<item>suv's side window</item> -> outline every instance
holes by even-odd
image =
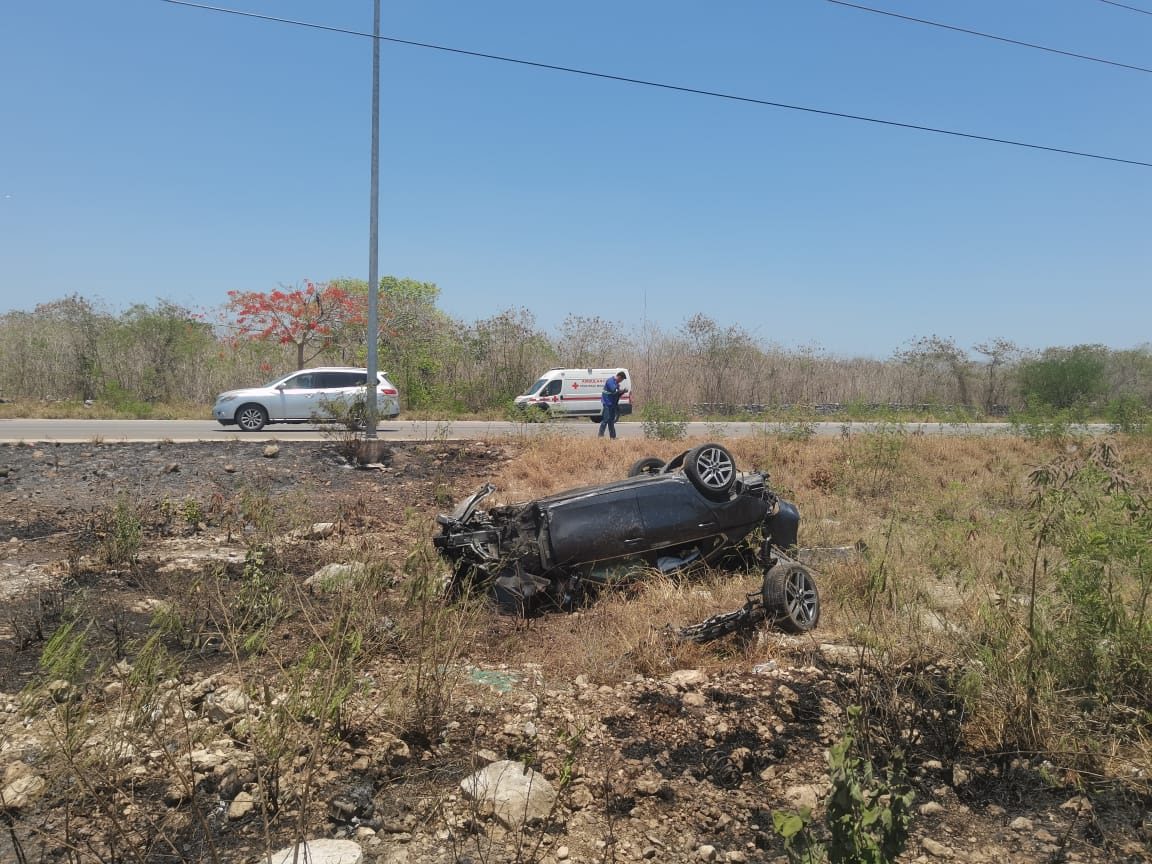
[[[324,389],[336,389],[362,386],[366,385],[366,374],[354,372],[326,372],[319,374],[320,382],[319,386]]]
[[[284,389],[296,390],[299,389],[312,389],[316,386],[314,382],[314,374],[301,374],[293,377],[284,382]]]

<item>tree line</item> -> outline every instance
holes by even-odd
[[[1090,414],[1147,410],[1152,404],[1152,345],[1124,351],[1086,344],[1027,351],[1000,337],[966,347],[940,335],[917,337],[885,359],[840,357],[815,346],[786,348],[757,339],[744,328],[697,312],[672,331],[649,323],[631,329],[598,316],[569,315],[554,332],[544,332],[529,309],[511,308],[472,322],[456,320],[437,307],[439,291],[435,284],[388,276],[382,279],[378,296],[378,361],[401,391],[403,410],[459,414],[501,410],[549,367],[628,367],[638,402],[687,415],[768,414],[830,406],[935,406],[981,417],[1040,407]],[[0,399],[28,401],[97,401],[146,413],[150,405],[207,405],[220,390],[258,385],[304,365],[364,365],[368,338],[367,284],[356,280],[337,280],[263,292],[234,292],[217,308],[197,311],[166,301],[116,311],[77,294],[0,316]]]

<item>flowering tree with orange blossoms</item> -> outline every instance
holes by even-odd
[[[349,330],[361,331],[367,320],[367,303],[363,294],[357,295],[334,283],[320,284],[306,281],[303,287],[262,292],[230,291],[226,309],[233,317],[236,340],[246,338],[295,345],[298,369],[340,341]]]

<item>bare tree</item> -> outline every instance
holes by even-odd
[[[623,326],[616,322],[610,322],[598,316],[589,317],[569,314],[562,323],[556,342],[556,352],[560,365],[571,368],[594,367],[604,367],[621,364],[618,358],[622,355],[626,342]]]
[[[995,338],[988,341],[976,344],[974,350],[987,358],[984,364],[984,391],[982,405],[985,413],[990,414],[994,412],[995,406],[1003,404],[1006,396],[1006,383],[1007,373],[1013,363],[1022,357],[1022,351],[1015,343],[1003,338]]]
[[[959,348],[953,339],[933,336],[916,338],[908,348],[896,352],[895,359],[916,370],[922,379],[927,378],[927,392],[940,393],[940,384],[950,380],[955,389],[955,398],[950,400],[965,406],[972,406],[969,383],[972,373],[972,363],[966,352]]]

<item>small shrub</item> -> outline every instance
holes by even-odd
[[[262,649],[267,632],[281,617],[285,610],[285,600],[279,590],[282,577],[270,553],[264,548],[249,548],[239,590],[231,602],[234,627],[240,637],[239,641],[243,649],[249,651]]]
[[[101,549],[104,562],[111,566],[132,565],[136,564],[143,541],[143,526],[140,518],[135,509],[125,500],[121,499],[116,504],[110,514],[105,514],[105,525],[102,532]]]
[[[772,433],[789,441],[805,441],[816,435],[818,418],[810,408],[797,406],[788,409],[782,419],[772,427]]]
[[[1105,417],[1112,432],[1118,432],[1130,434],[1140,434],[1149,428],[1149,418],[1151,413],[1141,400],[1135,397],[1127,396],[1110,401],[1105,409]]]
[[[444,581],[443,565],[431,543],[423,540],[413,548],[405,561],[404,570],[409,580],[397,635],[399,648],[406,658],[403,680],[389,709],[394,723],[401,731],[401,737],[425,743],[433,741],[442,727],[451,707],[458,675],[455,666],[463,650],[477,609],[476,605],[460,604],[449,606],[441,601]]]
[[[845,437],[847,444],[843,461],[843,474],[851,489],[861,497],[880,497],[890,494],[900,478],[903,458],[908,445],[908,438],[901,425],[878,424],[874,430],[864,435]]]
[[[186,498],[181,505],[181,515],[186,524],[194,531],[198,531],[200,527],[205,521],[205,514],[204,509],[198,500],[191,498]]]
[[[347,405],[337,401],[326,401],[321,405],[321,410],[313,414],[312,421],[321,428],[322,438],[333,443],[340,456],[349,461],[355,461],[362,441],[366,438],[366,410],[364,404]]]
[[[114,411],[120,414],[126,414],[136,419],[145,419],[153,416],[153,408],[151,404],[139,400],[118,383],[110,382],[105,387],[102,394],[102,400],[108,404]]]
[[[276,530],[276,516],[277,508],[272,498],[267,492],[249,487],[242,489],[239,498],[239,513],[242,524],[241,529],[246,541],[252,546],[258,546],[271,540]]]
[[[1152,542],[1152,513],[1147,498],[1133,487],[1115,450],[1108,443],[1097,443],[1083,452],[1075,453],[1032,472],[1035,540],[1038,556],[1053,548],[1060,552],[1052,572],[1055,591],[1044,598],[1032,595],[1038,614],[1031,624],[1033,643],[1044,649],[1033,656],[1033,677],[1049,682],[1059,692],[1077,694],[1081,711],[1107,720],[1117,705],[1144,712],[1152,712],[1152,671],[1147,648],[1152,641],[1152,581],[1147,562],[1147,551]]]
[[[550,411],[542,406],[534,405],[523,407],[519,406],[513,401],[509,401],[503,404],[503,418],[509,422],[528,423],[534,423],[547,422],[554,419]]]
[[[826,842],[816,836],[812,811],[808,807],[796,812],[773,811],[773,828],[783,839],[789,860],[798,864],[892,864],[903,851],[907,843],[912,815],[911,806],[915,796],[907,778],[902,753],[897,749],[882,776],[877,776],[873,764],[861,754],[853,731],[849,729],[827,755],[832,788],[825,802],[825,819],[828,838]],[[849,714],[850,723],[855,723],[860,715],[860,708],[850,708]]]
[[[1024,410],[1010,416],[1010,423],[1014,433],[1033,441],[1046,440],[1062,440],[1070,436],[1073,421],[1069,411],[1056,409],[1030,397]]]
[[[683,412],[668,405],[659,402],[651,401],[646,403],[640,411],[643,427],[644,437],[650,439],[676,441],[683,440],[686,436],[688,417]]]

